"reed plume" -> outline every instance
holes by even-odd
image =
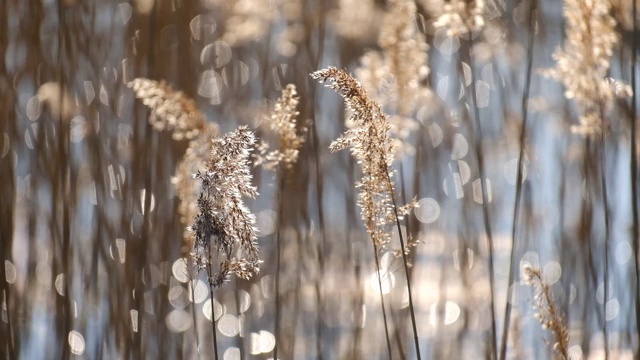
[[[389,225],[396,223],[407,284],[409,305],[416,355],[421,359],[415,315],[412,297],[411,284],[407,254],[411,246],[405,246],[400,225],[401,216],[407,215],[411,209],[417,207],[415,197],[409,204],[399,207],[396,202],[395,191],[392,178],[395,172],[391,167],[394,156],[394,144],[389,135],[390,126],[388,118],[383,112],[379,104],[372,100],[359,82],[346,72],[333,67],[311,73],[313,78],[323,82],[330,82],[328,86],[342,96],[352,113],[349,119],[356,125],[330,144],[330,150],[334,152],[348,148],[362,167],[362,177],[355,187],[360,189],[358,200],[365,228],[372,239],[382,308],[389,355],[391,358],[391,349],[381,282],[379,252],[388,248],[390,241]]]
[[[452,0],[444,5],[439,16],[433,24],[434,28],[440,28],[444,29],[449,37],[461,37],[469,33],[481,30],[485,24],[485,18],[484,14],[485,8],[485,0],[479,0],[467,1],[465,0]]]
[[[372,39],[372,34],[375,34],[375,25],[380,16],[380,11],[377,7],[375,1],[371,0],[338,0],[338,8],[333,15],[333,21],[337,33],[347,39],[354,41]]]
[[[554,299],[553,294],[549,285],[542,277],[541,270],[526,263],[522,269],[523,281],[534,289],[535,293],[534,300],[535,301],[534,308],[538,311],[534,316],[540,323],[542,328],[551,332],[555,340],[553,347],[558,360],[569,360],[570,358],[568,350],[569,346],[569,333],[562,315]]]
[[[206,165],[210,152],[210,147],[211,139],[215,138],[219,133],[218,127],[215,123],[207,122],[201,135],[190,141],[188,148],[178,164],[174,176],[170,179],[175,188],[179,201],[178,209],[177,209],[181,222],[185,227],[183,235],[184,242],[183,249],[183,254],[189,254],[194,244],[194,233],[186,229],[187,225],[188,226],[194,223],[198,211],[197,202],[201,187],[199,183],[192,175],[199,169],[203,169]]]
[[[202,189],[197,201],[198,213],[190,229],[195,235],[195,244],[192,256],[198,268],[209,272],[209,282],[213,288],[221,286],[233,274],[243,279],[249,279],[260,270],[259,250],[256,241],[255,217],[243,203],[243,196],[254,197],[258,194],[255,187],[251,185],[250,163],[249,159],[255,140],[253,133],[245,126],[241,126],[235,131],[210,141],[211,156],[204,171],[199,171],[193,176],[201,181]],[[217,261],[219,265],[213,265]]]
[[[373,99],[383,107],[394,113],[404,117],[409,116],[419,106],[430,99],[431,91],[425,83],[430,72],[427,53],[429,48],[424,36],[418,29],[416,18],[416,3],[409,0],[394,0],[389,3],[390,8],[384,15],[378,41],[381,51],[369,51],[361,58],[361,67],[356,70],[356,76]]]
[[[206,122],[203,114],[197,107],[196,102],[181,92],[175,90],[164,81],[158,81],[142,78],[137,78],[128,84],[134,91],[136,95],[151,111],[149,122],[156,131],[171,131],[173,140],[189,140],[189,146],[176,168],[176,172],[171,181],[175,188],[179,199],[178,212],[182,224],[186,227],[194,223],[197,212],[197,200],[200,189],[198,182],[193,178],[192,174],[206,165],[210,149],[209,144],[211,139],[219,135],[219,129],[216,123]],[[184,241],[183,254],[189,254],[194,244],[194,233],[185,229],[183,236]]]
[[[297,119],[299,112],[297,109],[299,101],[295,85],[289,83],[282,92],[282,94],[275,104],[273,109],[269,115],[264,118],[263,123],[267,125],[279,138],[278,148],[274,150],[265,142],[261,142],[257,149],[259,153],[254,155],[254,166],[262,166],[263,168],[272,170],[282,163],[285,168],[289,169],[294,165],[298,158],[299,150],[304,143],[307,130],[307,126],[302,126],[298,131],[297,126]]]
[[[276,251],[275,258],[276,271],[275,282],[275,329],[276,343],[274,349],[273,358],[277,360],[280,343],[280,314],[281,306],[280,302],[281,256],[281,230],[283,222],[283,198],[285,194],[285,183],[291,179],[288,175],[298,159],[299,151],[305,140],[307,129],[306,124],[297,129],[297,118],[299,114],[298,108],[299,100],[295,85],[289,84],[283,89],[281,97],[276,102],[271,112],[263,120],[263,124],[268,126],[270,130],[278,136],[278,147],[273,151],[267,142],[261,142],[257,149],[259,153],[254,155],[254,166],[260,166],[268,170],[276,170],[279,183],[279,194],[277,198],[278,218],[278,229],[276,233],[274,246]]]
[[[608,76],[614,49],[619,41],[619,35],[616,30],[616,22],[611,13],[611,3],[605,0],[565,0],[563,14],[566,22],[565,33],[566,38],[562,47],[556,50],[553,55],[556,64],[554,68],[544,70],[543,74],[564,84],[566,99],[574,99],[578,108],[579,124],[571,127],[572,132],[586,137],[598,139],[598,160],[601,168],[599,178],[603,206],[604,224],[604,297],[608,298],[609,278],[610,217],[607,189],[605,155],[605,136],[610,125],[606,118],[614,108],[614,99],[625,98],[634,95],[631,87]],[[603,325],[605,358],[609,356],[609,334],[608,325],[605,318]],[[606,302],[604,305],[606,314]]]
[[[432,94],[426,83],[430,70],[428,66],[428,45],[423,34],[419,31],[416,20],[416,4],[409,0],[392,0],[389,5],[389,9],[383,17],[382,24],[378,41],[381,51],[370,50],[361,57],[361,65],[356,71],[356,76],[373,100],[380,104],[382,108],[389,112],[390,135],[394,143],[396,154],[400,155],[413,152],[413,148],[408,140],[409,136],[418,129],[418,124],[411,116],[418,108],[431,100]]]
[[[360,181],[355,184],[359,188],[358,203],[361,209],[364,225],[376,246],[381,250],[386,249],[390,241],[389,225],[395,223],[399,218],[396,214],[393,199],[394,186],[392,181],[395,171],[390,167],[393,161],[394,145],[389,133],[390,127],[387,115],[384,114],[379,104],[372,100],[359,82],[346,72],[333,67],[311,73],[313,78],[323,82],[331,82],[327,86],[340,94],[344,99],[352,113],[349,119],[357,126],[347,130],[345,134],[330,144],[330,151],[335,152],[349,148],[361,166],[363,175]],[[407,214],[417,205],[415,201],[396,209],[401,217]]]
[[[272,7],[273,3],[269,1],[259,0],[208,0],[204,2],[206,6],[216,13],[218,24],[222,29],[220,41],[233,47],[239,47],[245,45],[262,37],[270,31],[276,17]]]
[[[566,39],[562,47],[556,50],[553,55],[557,65],[553,68],[544,70],[543,74],[560,82],[565,86],[565,98],[575,100],[580,109],[579,124],[572,126],[571,130],[575,133],[592,136],[601,133],[606,127],[604,116],[613,106],[613,100],[617,97],[623,98],[631,96],[632,92],[631,87],[627,85],[607,77],[614,48],[618,44],[619,36],[616,30],[616,22],[610,13],[610,2],[605,0],[566,0],[564,4],[564,17],[566,21],[565,33]]]
[[[142,103],[151,109],[151,113],[149,122],[156,131],[171,131],[174,140],[191,140],[197,137],[204,128],[204,117],[198,108],[194,100],[190,98],[180,91],[174,90],[170,85],[163,81],[158,81],[142,78],[136,78],[127,85],[134,90],[136,97],[142,100]]]

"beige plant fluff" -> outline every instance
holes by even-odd
[[[299,102],[295,85],[289,83],[282,92],[281,96],[275,104],[273,109],[268,116],[264,118],[263,123],[269,127],[271,131],[278,135],[279,143],[277,149],[272,150],[268,143],[262,142],[258,147],[258,153],[254,157],[255,159],[254,166],[262,166],[267,169],[274,169],[282,164],[287,168],[291,168],[298,158],[299,151],[305,140],[304,136],[307,130],[306,126],[302,126],[300,130],[297,129],[297,119],[299,112],[297,109]]]
[[[572,131],[579,134],[592,136],[601,133],[606,126],[604,116],[613,106],[613,100],[617,97],[629,97],[632,93],[631,87],[627,85],[607,77],[614,48],[618,45],[619,37],[616,31],[616,23],[610,12],[610,3],[606,0],[565,0],[564,7],[564,15],[566,22],[565,34],[566,38],[563,46],[554,52],[553,57],[556,62],[556,67],[542,71],[547,76],[561,82],[565,88],[565,98],[575,100],[580,110],[579,124],[572,127]]]
[[[555,342],[552,347],[558,356],[557,358],[561,360],[569,360],[569,332],[564,319],[556,303],[549,285],[543,278],[540,269],[527,264],[522,267],[522,276],[525,283],[534,288],[535,293],[534,297],[535,301],[534,308],[537,312],[534,316],[540,323],[543,329],[550,331],[554,335]]]
[[[355,187],[359,189],[358,202],[361,209],[362,218],[365,227],[376,247],[380,250],[385,249],[390,241],[389,225],[396,222],[395,206],[393,201],[394,193],[393,179],[394,171],[391,166],[393,160],[394,146],[389,134],[390,125],[387,117],[383,112],[379,104],[370,99],[365,89],[348,73],[333,67],[311,73],[312,77],[322,82],[329,82],[328,86],[342,96],[352,113],[350,119],[355,125],[342,136],[330,144],[330,151],[337,151],[350,148],[352,155],[356,158],[362,169],[362,177]],[[399,215],[405,215],[416,205],[414,201],[405,206],[397,209]]]
[[[210,155],[205,169],[194,174],[195,179],[199,179],[202,187],[197,200],[198,211],[193,224],[189,229],[194,233],[195,241],[192,257],[199,270],[205,270],[209,276],[209,282],[212,287],[219,287],[233,274],[246,280],[259,272],[259,253],[257,243],[257,230],[255,226],[255,217],[243,202],[243,197],[254,197],[258,194],[256,188],[251,185],[251,179],[249,159],[255,140],[254,134],[244,125],[222,137],[210,140]]]
[[[174,90],[170,85],[163,81],[158,81],[142,78],[137,78],[128,84],[134,91],[137,98],[141,99],[142,103],[151,109],[151,114],[149,121],[156,131],[171,131],[172,135],[175,140],[191,140],[198,136],[200,132],[204,127],[204,117],[198,108],[194,100],[179,91]]]

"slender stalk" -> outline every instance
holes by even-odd
[[[278,359],[278,351],[280,328],[280,263],[281,259],[280,248],[280,228],[278,228],[276,236],[276,263],[275,292],[274,297],[275,295],[275,328],[274,332],[275,338],[274,352],[273,359],[276,360]]]
[[[390,338],[389,334],[388,323],[385,305],[382,286],[380,269],[380,265],[378,251],[378,247],[373,240],[373,245],[374,255],[376,267],[376,273],[378,281],[379,287],[379,291],[382,309],[386,341],[389,358],[390,360],[393,359],[392,354]]]
[[[638,189],[637,185],[638,179],[638,168],[636,156],[637,152],[636,131],[637,114],[636,103],[637,98],[636,79],[637,45],[637,19],[638,14],[636,1],[632,1],[632,13],[633,29],[631,59],[631,85],[632,89],[631,112],[632,115],[631,124],[630,168],[631,176],[632,210],[633,221],[632,232],[632,241],[634,249],[634,267],[636,280],[635,295],[636,325],[636,329],[640,329],[640,262],[639,264],[640,250],[640,229],[638,213]],[[636,354],[635,358],[640,360],[640,349]]]
[[[215,302],[214,291],[214,286],[212,285],[212,281],[213,275],[211,266],[208,266],[207,269],[209,288],[210,286],[210,295],[211,303],[210,301],[211,312],[212,334],[213,345],[214,357],[215,360],[218,360],[217,333],[216,328],[216,322],[214,300]],[[212,255],[212,251],[210,247],[208,250],[207,248],[208,254],[209,262],[212,263],[214,258]]]
[[[413,303],[410,276],[406,253],[405,250],[405,243],[403,237],[399,219],[398,208],[390,177],[387,175],[387,180],[389,192],[391,195],[398,233],[401,246],[401,251],[407,284],[410,316],[412,325],[413,336],[417,359],[421,359],[415,314],[415,311]],[[386,174],[389,173],[387,168]]]
[[[53,181],[54,193],[58,192],[61,197],[58,201],[53,200],[55,204],[62,201],[62,230],[59,238],[61,249],[61,263],[56,264],[56,260],[52,261],[55,270],[60,271],[69,279],[72,272],[70,270],[73,263],[73,258],[70,246],[70,219],[71,197],[69,191],[70,176],[72,171],[68,155],[69,133],[64,126],[65,122],[63,118],[63,96],[60,96],[59,102],[60,114],[58,132],[58,164],[54,173],[56,177]],[[67,30],[67,25],[63,5],[59,1],[58,6],[58,47],[59,85],[59,93],[64,95],[65,79],[65,71],[64,66],[67,43],[64,35]],[[60,302],[58,309],[63,313],[58,315],[62,318],[59,336],[64,344],[72,325],[72,321],[69,284],[64,287],[64,297],[56,297],[56,302]],[[62,358],[70,357],[69,348],[65,345],[62,349]],[[54,204],[52,210],[53,214],[52,218],[56,218],[57,208]],[[58,185],[58,190],[54,187]],[[53,229],[57,234],[57,229]]]
[[[292,329],[291,334],[297,334],[296,330],[300,315],[300,308],[301,296],[294,296],[293,302],[293,306],[291,318]],[[303,240],[302,235],[298,227],[296,239],[297,252],[299,259],[303,259],[304,254],[302,244]],[[300,294],[302,286],[302,281],[301,276],[296,276],[296,280],[295,289],[296,294]],[[291,341],[292,357],[295,358],[295,353],[297,336],[291,336]],[[300,268],[297,266],[296,270]]]
[[[276,250],[275,291],[275,334],[275,342],[273,359],[278,360],[278,349],[280,334],[280,277],[281,255],[281,248],[280,233],[282,226],[282,198],[284,191],[284,178],[285,170],[281,164],[279,174],[280,182],[278,200],[278,227],[276,233],[275,246]]]
[[[325,270],[323,251],[324,245],[327,243],[324,213],[323,196],[324,191],[320,158],[320,145],[318,133],[315,120],[310,124],[310,135],[313,145],[312,151],[316,174],[315,191],[317,201],[319,226],[321,230],[322,243],[316,244],[318,258],[319,276],[314,282],[314,286],[317,306],[316,337],[316,353],[319,360],[324,359],[322,352],[322,319],[324,315],[324,306],[321,288],[321,280],[324,276]],[[326,29],[324,9],[321,5],[319,10],[321,22],[318,25],[317,51],[315,56],[311,55],[311,51],[307,52],[312,69],[317,69],[320,62],[324,54],[324,38]],[[316,112],[317,95],[315,86],[309,86],[311,97],[310,105],[312,112]]]
[[[389,331],[388,326],[388,320],[386,312],[382,286],[381,279],[381,269],[379,259],[379,248],[375,238],[374,238],[372,234],[371,239],[373,244],[374,254],[376,266],[376,272],[379,285],[379,291],[381,302],[383,317],[385,333],[389,358],[390,360],[393,359],[392,354],[391,343]],[[372,163],[371,157],[374,155],[370,151],[366,155],[366,163]],[[371,222],[375,221],[372,218],[369,218],[369,228],[372,229],[375,228]],[[372,131],[374,130],[370,127],[367,134],[371,138],[373,138]],[[385,165],[385,170],[388,178],[388,170]],[[394,205],[394,210],[397,209]]]
[[[140,358],[144,357],[143,340],[144,323],[146,319],[145,312],[143,309],[143,300],[144,284],[142,280],[142,272],[136,267],[134,290],[136,295],[135,304],[135,308],[138,314],[138,331],[134,333],[134,337],[132,345],[135,357]],[[138,166],[145,170],[142,179],[144,183],[145,194],[143,206],[144,210],[142,226],[142,238],[145,242],[149,237],[150,228],[151,192],[153,179],[152,166],[141,162]],[[154,7],[149,21],[148,30],[149,37],[148,41],[150,48],[148,53],[147,62],[148,69],[153,69],[156,64],[156,50],[155,43],[151,37],[154,34],[157,27],[157,7]],[[152,151],[148,149],[157,147],[157,140],[153,139],[151,143],[133,140],[139,145],[142,152],[141,158],[146,158]],[[144,266],[147,260],[147,251],[139,251],[137,258],[134,263],[140,265]],[[148,136],[148,132],[150,128],[147,122],[143,136]],[[146,243],[139,244],[139,249],[147,249]],[[137,183],[134,179],[133,184]],[[138,132],[134,136],[138,136]]]
[[[330,145],[331,152],[351,148],[352,154],[362,166],[362,180],[355,185],[360,191],[359,204],[362,210],[362,219],[366,229],[373,243],[385,324],[385,329],[390,356],[391,351],[386,312],[384,305],[380,275],[379,252],[390,240],[390,235],[385,226],[395,220],[397,223],[398,211],[393,194],[393,186],[390,179],[392,175],[389,170],[392,160],[392,152],[393,146],[388,135],[389,123],[379,104],[370,99],[363,87],[349,74],[334,67],[312,72],[311,76],[323,83],[330,82],[329,87],[335,90],[345,99],[346,107],[352,109],[353,113],[350,118],[359,127],[348,130]]]
[[[402,337],[404,327],[400,326],[398,320],[398,316],[393,316],[398,313],[395,313],[392,308],[390,314],[393,321],[394,328],[393,329],[393,337],[396,342],[398,346],[397,348],[399,355],[399,359],[406,360],[407,358],[403,344]]]
[[[213,343],[214,359],[217,360],[219,359],[218,354],[217,338],[216,323],[215,311],[214,300],[215,302],[214,293],[214,287],[210,285],[211,308],[212,335]],[[209,279],[212,277],[212,271],[209,265],[208,270]]]
[[[196,312],[195,307],[196,309],[195,290],[194,279],[192,278],[192,274],[190,270],[189,273],[189,279],[191,286],[191,290],[192,304],[191,308],[192,316],[194,327],[194,332],[197,358],[199,359],[200,357],[200,346],[199,341],[197,321]]]
[[[324,258],[324,253],[323,248],[326,243],[326,231],[324,215],[323,196],[323,189],[321,165],[318,148],[319,140],[315,121],[311,123],[311,135],[315,149],[313,150],[316,175],[317,176],[315,189],[317,201],[319,226],[322,232],[321,238],[321,242],[317,242],[316,247],[318,259],[317,259],[319,270],[318,276],[314,283],[317,307],[316,336],[316,355],[320,360],[323,359],[322,350],[322,337],[323,330],[322,325],[324,313],[324,309],[321,285],[321,280],[323,279],[325,271]]]
[[[474,113],[476,133],[475,140],[475,150],[478,167],[479,172],[484,224],[488,243],[489,261],[488,260],[490,291],[491,295],[490,299],[491,315],[491,342],[493,359],[497,359],[497,337],[494,292],[495,285],[494,280],[494,267],[493,240],[489,216],[489,212],[485,184],[485,175],[481,141],[483,137],[482,132],[479,110],[476,101],[475,76],[473,66],[470,66],[472,78],[471,91],[471,99]],[[467,53],[469,64],[472,64],[471,59],[471,50],[473,46],[473,39],[470,32],[468,37],[469,43],[469,47]]]
[[[242,336],[238,336],[238,346],[241,360],[246,358],[245,352],[244,337]],[[241,302],[238,289],[236,288],[234,292],[235,298],[236,307],[236,311],[239,317],[242,313],[241,308]]]
[[[0,210],[4,216],[0,217],[0,251],[1,256],[0,260],[3,264],[0,268],[0,279],[7,279],[6,269],[4,263],[12,260],[12,238],[14,230],[16,195],[16,183],[15,170],[10,157],[0,158],[0,171],[3,175],[3,185],[0,191]],[[0,287],[0,303],[4,302],[6,306],[6,322],[0,323],[0,336],[5,340],[0,351],[9,358],[18,359],[19,340],[16,336],[16,325],[13,310],[18,301],[14,301],[14,291],[8,282],[4,281]],[[15,134],[15,113],[7,111],[5,121],[0,122],[0,133]],[[7,48],[9,41],[9,23],[4,21],[4,25],[0,26],[0,47]],[[12,89],[8,89],[4,96],[0,107],[7,109],[15,100],[15,95]],[[0,77],[8,74],[4,60],[0,65]],[[3,14],[9,14],[9,2],[3,2]],[[6,139],[2,139],[3,146]]]
[[[352,341],[352,348],[350,358],[355,359],[363,359],[361,343],[363,334],[363,319],[364,313],[363,309],[364,303],[364,291],[363,286],[356,286],[352,299],[352,306],[354,313],[359,315],[354,322]],[[357,216],[356,203],[353,192],[347,192],[345,195],[347,200],[346,203],[347,218],[345,233],[349,235],[350,244],[353,244],[350,234],[354,231],[354,224],[357,224],[359,220]],[[351,249],[350,253],[353,263],[353,267],[355,284],[364,284],[362,273],[362,262],[361,257],[356,250]],[[349,157],[348,164],[348,183],[355,183],[356,162],[353,157]]]
[[[525,84],[521,104],[521,108],[523,116],[519,139],[520,148],[517,169],[516,188],[515,201],[513,213],[512,236],[512,242],[509,265],[509,275],[507,285],[510,286],[514,280],[514,261],[516,242],[516,236],[519,218],[519,213],[522,187],[526,132],[527,128],[528,112],[527,101],[529,98],[532,70],[533,54],[533,48],[535,35],[535,31],[533,27],[534,20],[537,16],[536,9],[537,0],[532,0],[530,4],[528,29],[529,29],[528,47],[527,66]],[[507,298],[505,312],[500,354],[500,360],[506,359],[512,305],[508,298]],[[508,290],[507,297],[510,295]]]
[[[358,322],[355,328],[355,333],[353,337],[353,341],[351,355],[351,359],[358,359],[362,358],[362,346],[360,346],[363,332],[360,325],[361,318],[359,317],[357,318]],[[362,311],[364,302],[364,292],[361,285],[356,288],[356,300],[355,304],[358,308],[358,315]],[[359,262],[355,264],[354,268],[356,284],[362,284],[362,273],[360,264]],[[362,313],[360,316],[364,316]]]
[[[603,200],[605,228],[604,259],[605,266],[604,277],[604,294],[603,309],[604,325],[603,329],[604,337],[604,343],[605,359],[609,359],[608,336],[608,329],[606,315],[606,308],[609,292],[609,242],[610,232],[609,227],[610,219],[607,196],[605,168],[605,148],[604,129],[600,135],[600,173],[601,187]]]

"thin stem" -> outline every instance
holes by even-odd
[[[606,307],[608,299],[609,289],[609,232],[609,225],[610,219],[607,196],[605,168],[605,149],[604,130],[602,130],[600,138],[600,174],[601,186],[603,197],[605,228],[605,243],[604,260],[605,264],[604,279],[604,296],[603,307],[604,325],[603,329],[604,337],[604,343],[605,359],[609,359],[608,338],[608,330],[606,314]]]
[[[391,181],[390,176],[387,176],[388,189],[388,190],[391,195],[398,233],[401,246],[401,251],[407,284],[410,316],[411,318],[412,328],[417,359],[421,359],[417,329],[415,316],[415,312],[413,303],[410,276],[406,253],[405,252],[405,243],[403,237],[399,219],[399,215],[397,209],[398,208],[395,195]],[[388,168],[385,173],[389,174]]]
[[[5,215],[0,218],[0,238],[4,240],[0,242],[0,253],[3,264],[0,268],[0,279],[7,279],[5,261],[11,261],[13,242],[5,239],[13,239],[16,197],[15,185],[15,170],[9,156],[0,159],[0,171],[3,175],[3,186],[0,192],[0,210]],[[17,359],[19,344],[16,334],[16,326],[13,311],[18,300],[14,302],[14,292],[8,281],[3,281],[0,290],[0,300],[6,307],[6,320],[0,326],[0,336],[5,339],[4,346],[0,351],[11,359]],[[0,133],[7,134],[15,134],[15,112],[6,112],[6,120],[0,123]],[[4,21],[4,25],[0,26],[0,47],[8,48],[10,30],[8,22]],[[7,109],[15,100],[15,94],[9,88],[4,97],[0,107]],[[0,76],[8,76],[5,61],[0,64]],[[9,14],[9,2],[3,2],[3,14]]]
[[[512,242],[509,265],[509,276],[507,284],[509,286],[514,282],[514,262],[517,228],[519,217],[519,213],[522,188],[526,133],[528,116],[528,110],[527,101],[529,98],[532,70],[533,54],[533,49],[535,34],[533,27],[534,20],[537,16],[536,9],[537,0],[532,0],[530,6],[529,15],[530,13],[528,27],[529,31],[528,48],[527,67],[525,85],[521,103],[521,107],[523,116],[519,139],[520,149],[517,167],[517,172],[515,202],[513,213],[512,236]],[[505,360],[506,356],[512,306],[511,302],[507,299],[506,304],[500,354],[500,359]],[[507,298],[511,295],[507,290]]]
[[[310,127],[310,134],[313,144],[312,150],[316,174],[315,189],[318,211],[318,216],[319,226],[322,231],[321,239],[322,243],[317,243],[316,247],[318,259],[319,274],[314,283],[317,307],[316,336],[316,355],[319,360],[324,359],[322,352],[322,327],[324,311],[323,299],[321,290],[321,280],[323,279],[325,271],[324,256],[324,246],[327,242],[326,235],[326,231],[324,215],[323,196],[322,166],[320,160],[320,142],[315,121],[312,121]],[[326,26],[324,13],[325,9],[321,6],[319,10],[321,20],[318,26],[318,48],[315,56],[311,56],[311,50],[307,53],[313,69],[317,69],[320,62],[324,54],[324,41]],[[317,110],[316,106],[317,100],[316,85],[308,87],[311,94],[310,106],[314,114]]]
[[[214,293],[214,288],[210,285],[211,308],[212,335],[213,342],[214,358],[215,360],[219,360],[218,354],[217,337],[216,324],[216,320],[214,308],[214,300],[215,302]],[[209,279],[213,278],[212,277],[211,266],[208,267],[208,271]]]
[[[194,326],[194,332],[196,347],[196,353],[199,360],[200,356],[200,349],[198,332],[196,312],[195,307],[196,307],[195,294],[195,286],[194,282],[197,283],[197,281],[194,281],[191,270],[189,272],[189,283],[191,287],[192,306],[191,306],[193,322]],[[187,266],[190,266],[186,260],[184,261],[187,262]]]
[[[469,60],[472,78],[471,91],[471,98],[474,115],[477,134],[475,138],[475,151],[478,164],[478,168],[480,179],[481,194],[483,213],[483,218],[488,245],[489,259],[488,263],[489,271],[490,294],[491,320],[491,342],[493,359],[497,359],[497,337],[494,292],[495,285],[494,282],[494,267],[493,242],[489,214],[485,184],[485,175],[481,141],[483,137],[482,132],[479,110],[476,100],[475,77],[473,66],[471,66],[471,50],[473,46],[473,41],[472,34],[469,32],[469,47],[467,53]]]
[[[397,349],[399,354],[399,358],[402,360],[406,360],[407,358],[403,345],[402,339],[403,327],[399,325],[398,320],[397,312],[396,314],[391,308],[390,315],[393,321],[393,337],[398,345]]]
[[[318,269],[319,273],[314,282],[314,286],[317,306],[316,337],[316,351],[318,359],[323,359],[322,350],[322,328],[324,309],[321,285],[321,280],[323,279],[325,271],[324,256],[324,244],[326,244],[326,230],[324,216],[322,175],[319,155],[317,150],[319,149],[319,141],[315,121],[311,125],[311,130],[314,146],[314,161],[317,179],[315,188],[317,201],[319,226],[322,231],[321,240],[316,243]]]
[[[274,331],[275,333],[274,360],[278,360],[278,351],[280,328],[280,259],[280,228],[278,228],[276,236],[276,267],[275,290],[275,329]]]
[[[351,358],[356,359],[362,358],[362,346],[360,346],[362,336],[361,317],[365,315],[360,313],[363,311],[364,297],[364,292],[361,285],[356,288],[356,299],[355,305],[358,307],[357,314],[360,314],[357,318],[358,322],[355,327],[355,333],[353,337],[353,341],[351,354],[352,354]],[[362,284],[362,280],[361,267],[359,262],[354,265],[355,279],[357,284]]]
[[[73,258],[70,240],[70,214],[72,205],[70,201],[71,197],[69,192],[72,187],[71,180],[72,170],[68,155],[69,133],[64,127],[63,96],[61,96],[58,104],[60,111],[59,115],[58,142],[58,163],[54,173],[56,177],[53,181],[54,192],[58,192],[62,199],[57,201],[62,202],[62,224],[61,235],[57,231],[54,239],[60,242],[62,262],[57,264],[54,259],[53,263],[54,269],[59,268],[55,271],[60,271],[69,279],[73,262],[68,259]],[[63,94],[65,90],[65,70],[63,65],[65,61],[66,41],[64,34],[68,30],[63,5],[59,1],[58,6],[58,48],[59,82],[59,93]],[[65,296],[56,298],[58,309],[61,313],[60,333],[59,335],[63,341],[67,338],[73,322],[71,313],[70,294],[70,286],[66,285],[63,291]],[[65,346],[62,350],[62,358],[70,357],[69,348]],[[57,217],[57,207],[53,207],[53,218]],[[57,184],[59,188],[55,189]]]
[[[390,338],[389,334],[387,317],[384,299],[382,287],[379,258],[378,253],[378,247],[373,240],[373,245],[374,255],[376,267],[376,273],[378,281],[380,298],[382,307],[382,311],[384,323],[385,334],[389,359],[393,359],[392,354]]]
[[[638,213],[638,197],[637,178],[638,168],[636,156],[637,151],[636,132],[637,111],[636,108],[636,73],[637,51],[637,24],[637,2],[632,0],[632,15],[633,27],[631,63],[631,80],[632,94],[631,115],[632,113],[631,126],[630,167],[631,176],[632,208],[633,223],[632,230],[632,240],[634,248],[634,257],[636,284],[635,298],[636,316],[636,329],[640,329],[640,266],[639,259],[640,255],[639,251],[640,233],[640,229]],[[637,351],[635,358],[640,360],[640,351]]]
[[[144,187],[145,191],[144,202],[144,210],[142,228],[142,239],[149,239],[150,227],[151,192],[153,180],[152,165],[145,163],[140,163],[139,166],[144,166]],[[134,332],[133,349],[135,358],[140,358],[144,357],[143,340],[144,323],[146,319],[142,303],[142,296],[136,296],[135,301],[135,306],[138,316],[138,331]],[[154,69],[155,63],[156,48],[151,34],[155,34],[158,8],[154,7],[149,19],[148,32],[149,35],[147,41],[150,47],[147,58],[147,69]],[[140,157],[144,159],[152,150],[157,144],[155,139],[151,142],[139,142],[136,136],[133,143],[139,144],[139,150],[145,153]],[[142,280],[142,272],[136,269],[135,282],[134,289],[136,294],[142,294],[144,290],[144,283]],[[147,251],[139,251],[134,264],[145,264],[147,260]],[[145,133],[149,131],[150,127],[148,123],[145,126]],[[142,243],[139,248],[146,249],[146,243]],[[132,183],[136,183],[135,179]]]
[[[284,179],[285,169],[281,166],[279,171],[280,185],[279,189],[280,189],[278,200],[278,207],[279,211],[278,218],[278,228],[276,232],[275,246],[276,250],[276,258],[275,291],[275,333],[274,360],[278,360],[278,350],[280,331],[280,277],[281,255],[281,250],[280,231],[282,227],[282,215],[283,211],[282,206],[282,196],[284,192]]]

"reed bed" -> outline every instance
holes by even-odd
[[[638,3],[628,0],[501,1],[493,0],[333,0],[72,1],[8,1],[0,2],[0,209],[0,358],[247,359],[639,359],[640,296],[637,97]]]

